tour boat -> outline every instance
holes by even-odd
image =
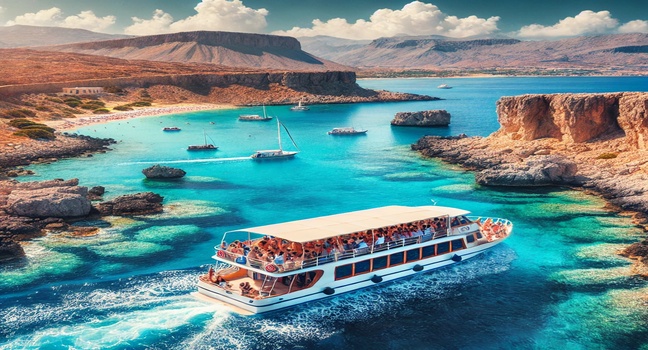
[[[302,104],[302,101],[300,100],[297,105],[290,108],[291,111],[304,111],[309,110],[309,107],[306,106]]]
[[[164,126],[163,131],[180,131],[182,130],[178,127],[174,127],[176,126],[172,127],[165,127]]]
[[[295,156],[299,152],[293,151],[284,151],[282,146],[281,135],[281,126],[283,126],[291,140],[294,146],[297,148],[297,146],[294,141],[287,128],[277,119],[277,129],[279,149],[271,150],[259,150],[252,154],[251,158],[257,160],[291,158]]]
[[[442,84],[438,86],[437,87],[437,88],[442,89],[452,89],[452,87],[446,84]]]
[[[207,139],[208,137],[205,131],[204,132],[204,144],[200,145],[189,145],[187,148],[188,151],[192,151],[211,150],[216,150],[219,148],[213,144],[211,144],[207,143]],[[213,140],[209,139],[213,142]]]
[[[366,134],[367,130],[364,129],[358,130],[352,127],[342,127],[338,128],[335,128],[330,131],[327,132],[327,134],[332,135],[351,135]]]
[[[263,109],[263,116],[257,115],[240,115],[238,119],[241,121],[268,121],[273,119],[272,115],[271,117],[266,115],[266,109],[264,104]]]
[[[376,208],[269,225],[240,229],[226,232],[213,257],[218,263],[198,278],[198,294],[206,299],[230,306],[234,311],[248,315],[269,312],[383,283],[454,264],[473,257],[499,244],[512,233],[513,224],[509,220],[498,218],[471,218],[467,210],[436,206],[386,206]]]

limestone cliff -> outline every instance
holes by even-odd
[[[497,103],[498,119],[502,127],[492,136],[497,137],[505,137],[515,140],[529,141],[544,138],[553,138],[568,143],[579,143],[592,141],[604,137],[618,136],[625,137],[629,145],[637,149],[646,149],[648,145],[648,126],[648,93],[609,93],[607,94],[563,94],[541,95],[526,95],[514,97],[503,97]]]

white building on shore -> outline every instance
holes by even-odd
[[[70,95],[89,95],[100,94],[104,92],[104,89],[101,87],[72,87],[70,88],[63,88],[63,94]]]

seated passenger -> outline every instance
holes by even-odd
[[[364,241],[362,238],[360,238],[357,245],[356,246],[357,249],[368,248],[368,246]]]
[[[279,255],[276,256],[274,260],[274,263],[280,266],[282,266],[284,263],[284,253],[282,252],[280,252]]]
[[[378,233],[377,238],[374,245],[378,246],[379,245],[384,244],[385,240],[385,239],[382,233]]]

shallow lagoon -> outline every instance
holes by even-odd
[[[630,262],[615,253],[644,235],[628,219],[605,212],[600,199],[565,189],[502,191],[476,187],[471,173],[420,157],[408,147],[424,134],[451,135],[462,133],[485,136],[497,129],[495,102],[500,96],[527,93],[624,91],[648,91],[648,78],[468,78],[442,79],[363,80],[361,86],[442,96],[443,101],[314,106],[307,112],[290,112],[288,106],[268,107],[269,114],[279,116],[294,137],[301,151],[293,161],[257,162],[244,158],[256,150],[276,147],[276,123],[243,123],[236,120],[239,113],[259,113],[254,108],[212,111],[122,121],[82,128],[77,132],[120,140],[109,153],[32,167],[40,179],[79,177],[82,186],[105,185],[107,198],[137,191],[154,191],[164,196],[167,209],[164,215],[110,220],[113,224],[91,237],[48,236],[34,241],[26,249],[31,259],[17,268],[0,271],[0,348],[127,348],[152,346],[156,348],[289,349],[368,348],[411,349],[492,348],[648,349],[648,283],[630,273]],[[193,298],[196,278],[212,262],[213,248],[226,230],[390,204],[427,205],[433,201],[440,205],[465,208],[477,215],[506,217],[515,223],[514,235],[503,244],[475,259],[402,281],[331,298],[264,317],[244,318]],[[388,125],[396,112],[446,108],[453,116],[451,127],[433,129],[395,128]],[[183,168],[189,174],[184,180],[164,182],[146,181],[140,170],[158,162]],[[202,141],[203,129],[220,147],[218,151],[188,153],[185,146]],[[345,125],[369,129],[367,136],[334,138],[325,132]],[[178,133],[162,133],[162,127],[176,125],[184,129]],[[455,87],[450,90],[436,90],[441,82]]]

